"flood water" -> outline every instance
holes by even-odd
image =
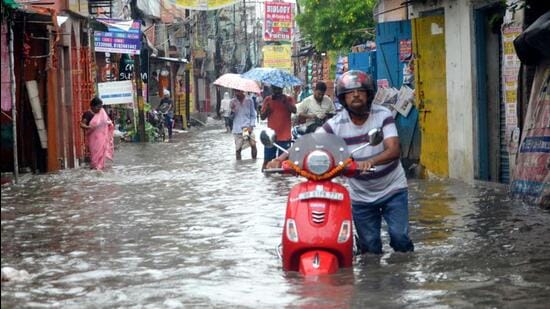
[[[251,161],[249,149],[243,151],[243,162],[235,162],[233,141],[230,134],[222,133],[221,124],[210,119],[211,126],[175,135],[174,142],[151,144],[121,144],[116,151],[113,167],[103,173],[80,168],[47,175],[23,175],[18,184],[3,185],[1,193],[1,265],[28,270],[33,278],[20,282],[3,282],[1,286],[1,308],[24,307],[101,308],[110,307],[171,308],[213,307],[218,308],[280,308],[284,307],[325,308],[471,308],[504,307],[546,308],[550,299],[550,212],[508,199],[505,186],[485,183],[468,184],[452,181],[410,180],[411,237],[415,243],[415,253],[393,253],[384,234],[384,256],[367,255],[356,258],[354,267],[329,276],[305,278],[295,273],[283,273],[275,248],[280,242],[287,192],[299,178],[278,176],[267,177],[260,173],[261,159]]]

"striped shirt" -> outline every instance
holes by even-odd
[[[392,137],[398,136],[397,130],[394,119],[390,110],[385,107],[373,103],[370,115],[365,123],[361,125],[356,125],[352,122],[347,110],[343,110],[324,124],[323,127],[318,129],[318,132],[324,132],[331,133],[343,138],[351,151],[367,142],[368,142],[368,133],[370,129],[381,127],[383,128],[384,139]],[[394,192],[400,189],[407,188],[407,181],[404,170],[399,159],[397,159],[386,164],[376,166],[376,172],[361,175],[359,172],[352,178],[347,179],[350,189],[350,196],[353,201],[366,202],[373,202]],[[366,147],[353,154],[355,161],[364,161],[384,151],[383,142],[378,145]]]

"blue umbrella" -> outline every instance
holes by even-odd
[[[274,68],[254,68],[241,75],[245,78],[254,80],[273,85],[282,88],[289,86],[295,86],[302,85],[301,80],[287,72],[283,70]]]

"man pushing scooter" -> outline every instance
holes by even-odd
[[[379,105],[372,105],[374,94],[374,84],[370,75],[358,70],[352,70],[343,74],[337,82],[336,91],[339,101],[343,103],[345,109],[329,120],[316,132],[324,132],[336,135],[344,139],[350,151],[352,151],[368,141],[368,132],[375,128],[382,127],[384,138],[383,143],[373,147],[366,147],[357,151],[354,157],[357,164],[358,173],[348,180],[352,205],[352,213],[359,240],[358,247],[362,253],[382,254],[382,246],[380,233],[382,217],[387,222],[390,239],[390,246],[396,251],[403,252],[414,251],[414,246],[408,235],[409,226],[408,217],[408,187],[405,173],[400,161],[400,153],[399,138],[392,114],[387,108]],[[286,158],[286,154],[269,162],[266,168],[278,168]],[[376,165],[376,172],[363,173],[368,171]]]

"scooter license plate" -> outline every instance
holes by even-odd
[[[303,192],[298,195],[298,199],[300,200],[304,200],[318,198],[325,199],[342,201],[344,199],[344,195],[343,194],[338,192],[320,191],[306,191],[308,192]]]

